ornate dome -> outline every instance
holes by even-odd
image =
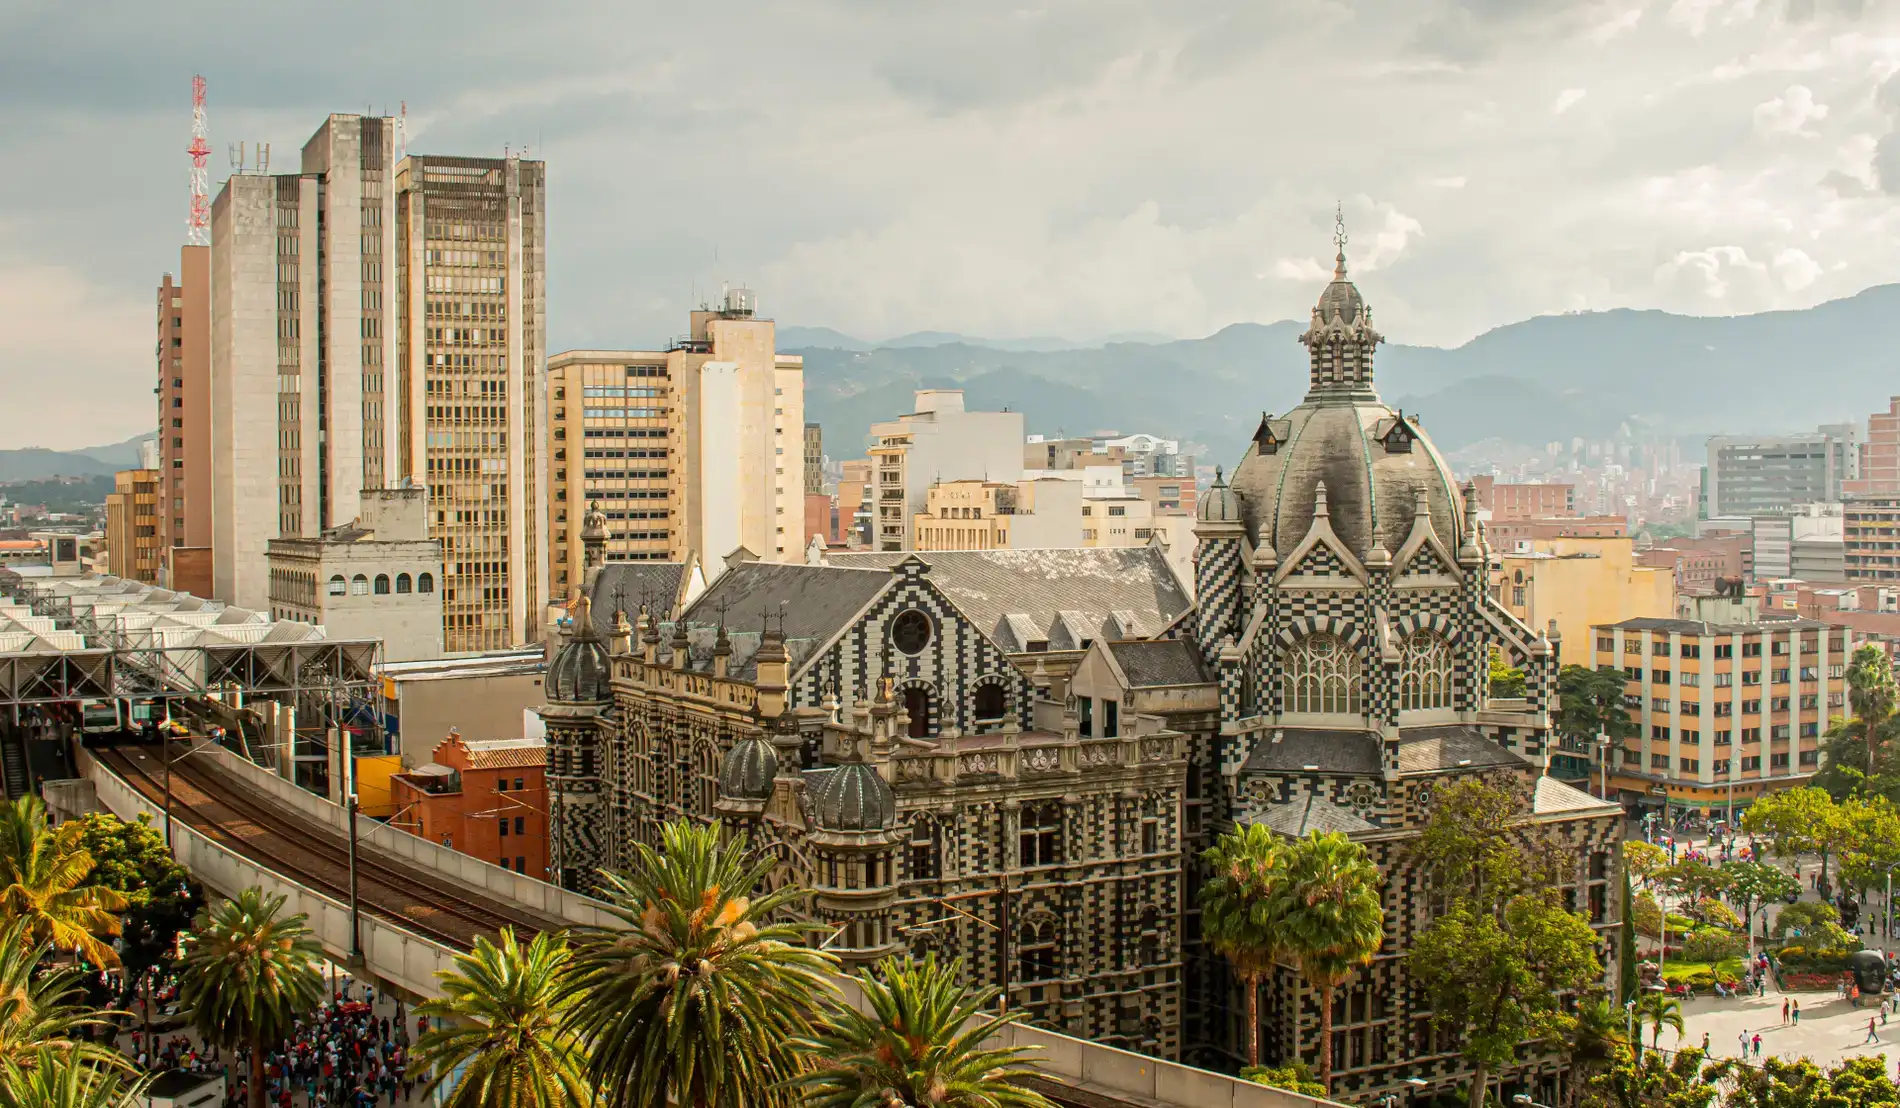
[[[592,621],[584,598],[577,604],[573,620],[576,635],[558,650],[548,668],[545,688],[552,701],[570,703],[598,703],[610,700],[610,664],[608,651]]]
[[[778,767],[777,755],[770,743],[757,735],[739,740],[723,757],[720,775],[720,794],[735,799],[762,800],[770,797]]]
[[[1312,526],[1320,485],[1324,483],[1332,530],[1363,561],[1376,544],[1391,555],[1400,549],[1411,529],[1421,490],[1439,540],[1456,550],[1463,538],[1461,503],[1451,471],[1416,421],[1383,405],[1373,384],[1373,354],[1383,337],[1371,328],[1370,311],[1346,274],[1343,226],[1334,237],[1340,248],[1336,271],[1313,310],[1311,325],[1300,341],[1309,348],[1310,382],[1305,401],[1282,417],[1266,417],[1230,483],[1246,528],[1283,559],[1293,552]]]
[[[1239,502],[1217,468],[1215,480],[1200,498],[1196,510],[1197,520],[1205,522],[1238,522],[1242,518]]]
[[[826,831],[871,832],[887,830],[894,825],[896,816],[896,798],[892,787],[867,763],[855,761],[840,765],[826,775],[813,796],[813,811],[820,827]]]

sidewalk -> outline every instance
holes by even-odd
[[[1880,1043],[1865,1044],[1868,1017],[1879,1019],[1878,997],[1860,1009],[1830,992],[1780,993],[1771,990],[1767,996],[1732,999],[1699,998],[1682,1004],[1686,1032],[1678,1042],[1672,1030],[1664,1028],[1662,1047],[1700,1046],[1703,1033],[1708,1032],[1712,1057],[1736,1057],[1739,1050],[1738,1035],[1744,1030],[1763,1035],[1762,1056],[1812,1057],[1817,1064],[1829,1064],[1850,1057],[1867,1055],[1900,1056],[1900,1016],[1890,1016],[1887,1026],[1879,1030]],[[1798,1026],[1781,1022],[1781,1006],[1784,1000],[1799,1000],[1803,1015]],[[1652,1032],[1644,1031],[1646,1044]]]

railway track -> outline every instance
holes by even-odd
[[[174,761],[172,768],[172,815],[208,837],[312,889],[348,902],[348,841],[329,829],[270,809],[200,763]],[[393,864],[359,841],[357,858],[359,903],[365,912],[386,918],[411,931],[459,949],[468,949],[478,935],[493,936],[501,927],[511,926],[524,938],[552,926],[554,921],[479,904],[469,891],[410,867]],[[149,800],[163,803],[162,762],[158,749],[117,747],[92,750],[93,755]]]

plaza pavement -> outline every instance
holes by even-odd
[[[1664,1028],[1661,1044],[1665,1050],[1701,1045],[1703,1032],[1708,1032],[1712,1058],[1731,1058],[1739,1056],[1739,1033],[1762,1034],[1762,1057],[1810,1057],[1823,1066],[1857,1055],[1884,1055],[1890,1064],[1900,1059],[1900,1016],[1890,1016],[1877,1044],[1865,1043],[1868,1017],[1879,1020],[1878,998],[1858,1009],[1831,991],[1780,993],[1771,988],[1766,996],[1724,999],[1706,997],[1683,1003],[1685,1034],[1677,1041],[1674,1030]],[[1798,1026],[1781,1022],[1781,1007],[1784,999],[1800,1001],[1803,1016]],[[1644,1031],[1646,1043],[1654,1032]]]

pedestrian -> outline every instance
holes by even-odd
[[[1758,1059],[1761,1055],[1762,1038],[1758,1031],[1754,1035],[1752,1041],[1755,1055]]]
[[[1867,1034],[1863,1044],[1879,1043],[1877,1032],[1876,1019],[1870,1016],[1867,1027]]]
[[[1738,1040],[1740,1048],[1740,1056],[1744,1059],[1748,1057],[1750,1043],[1748,1030],[1745,1028],[1738,1034]]]
[[[1706,1057],[1709,1053],[1711,1048],[1710,1033],[1704,1030],[1702,1038],[1702,1052]]]
[[[1798,999],[1792,1002],[1792,1024],[1799,1027],[1801,1016],[1801,1012]]]
[[[1790,1003],[1788,999],[1784,998],[1782,1009],[1782,1017],[1781,1021],[1783,1025],[1789,1024],[1790,1007]]]

